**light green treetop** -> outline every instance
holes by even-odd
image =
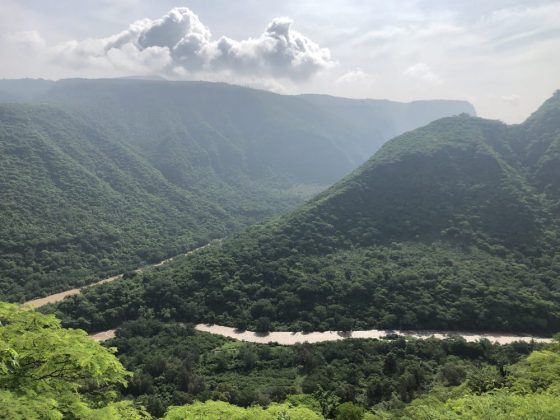
[[[88,337],[84,331],[62,328],[59,320],[54,315],[44,315],[25,306],[0,302],[0,418],[24,419],[45,418],[49,419],[70,418],[96,418],[96,409],[103,409],[112,414],[109,418],[125,418],[118,413],[133,410],[140,416],[144,415],[128,403],[108,404],[115,396],[115,386],[127,384],[126,379],[129,374],[114,355],[116,349],[107,349]]]

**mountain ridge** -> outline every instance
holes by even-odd
[[[264,331],[271,328],[309,331],[334,329],[407,328],[551,333],[560,330],[560,261],[555,251],[560,244],[560,225],[553,195],[558,179],[549,188],[529,175],[535,167],[515,145],[522,140],[528,145],[551,140],[540,136],[538,130],[467,116],[445,118],[390,140],[373,158],[293,213],[249,227],[246,231],[186,259],[167,266],[151,276],[87,292],[81,299],[98,304],[94,322],[82,300],[62,302],[58,309],[69,325],[103,329],[113,328],[125,319],[134,319],[136,311],[123,299],[116,318],[103,303],[104,292],[118,295],[132,287],[144,310],[151,309],[156,314],[174,313],[172,319],[185,322],[203,322]],[[82,316],[90,325],[75,321]],[[556,104],[556,98],[543,109]]]
[[[193,247],[227,235],[258,220],[291,210],[350,171],[366,158],[368,148],[385,139],[384,134],[368,136],[347,121],[297,96],[285,96],[226,84],[110,79],[93,80],[73,79],[55,82],[40,80],[0,81],[0,162],[2,196],[11,198],[0,206],[0,214],[4,219],[0,244],[0,296],[5,299],[24,300],[73,287],[185,252]],[[385,121],[390,130],[397,130],[390,114],[374,121],[380,132]],[[1,103],[19,95],[19,104]]]

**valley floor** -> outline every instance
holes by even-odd
[[[205,332],[247,342],[262,344],[268,344],[293,345],[301,343],[316,343],[342,340],[351,338],[370,339],[382,339],[391,335],[396,335],[424,339],[432,337],[443,339],[460,336],[468,342],[476,342],[483,339],[503,345],[515,342],[522,342],[529,343],[533,341],[539,343],[552,343],[554,339],[538,337],[467,332],[435,331],[385,330],[360,330],[344,332],[343,331],[305,332],[278,331],[266,333],[260,333],[249,331],[241,331],[231,327],[206,324],[199,324],[194,327],[198,331]],[[94,333],[90,336],[97,341],[105,341],[115,337],[115,329]]]
[[[460,336],[468,342],[474,342],[484,339],[500,344],[507,344],[515,342],[530,342],[549,343],[554,341],[550,338],[546,338],[530,336],[508,335],[472,332],[393,330],[379,330],[375,329],[350,331],[329,331],[301,332],[277,331],[266,333],[261,333],[249,331],[241,331],[231,327],[209,324],[199,324],[195,326],[196,330],[248,342],[264,344],[276,343],[283,345],[294,345],[300,343],[316,343],[341,340],[351,338],[380,339],[390,335],[400,335],[422,339],[432,337],[443,339],[455,336]],[[61,302],[65,297],[80,294],[82,289],[77,288],[25,302],[36,308],[52,303]],[[94,333],[90,336],[97,341],[104,341],[115,337],[115,329]],[[85,287],[92,287],[122,279],[123,275],[121,274],[97,282]],[[176,256],[162,261],[153,265],[134,270],[139,273],[151,267],[157,267],[173,261]],[[207,244],[201,247],[192,250],[183,255],[188,255],[205,248],[211,244]]]
[[[315,343],[353,338],[370,339],[381,339],[391,335],[395,335],[411,337],[422,339],[433,337],[441,339],[449,338],[455,336],[459,336],[463,338],[468,342],[475,342],[484,339],[501,344],[509,344],[515,342],[529,342],[533,341],[541,343],[551,343],[553,339],[538,337],[494,334],[470,332],[430,331],[390,330],[376,330],[378,329],[349,331],[300,332],[278,331],[266,333],[260,333],[248,331],[240,331],[234,328],[224,326],[203,324],[197,324],[195,330],[216,334],[243,341],[268,344],[273,343],[277,343],[283,345],[292,345],[305,342],[311,343]]]

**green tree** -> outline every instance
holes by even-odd
[[[504,379],[500,374],[498,370],[495,366],[485,366],[475,370],[468,375],[467,382],[467,387],[473,392],[479,394],[499,388],[503,385]]]
[[[197,402],[193,404],[184,406],[170,407],[165,417],[165,420],[185,420],[189,419],[212,420],[281,420],[285,419],[294,420],[322,420],[322,416],[305,407],[300,406],[296,407],[291,407],[287,404],[273,404],[265,409],[257,405],[245,409],[222,401],[208,401],[206,402]]]
[[[336,410],[336,420],[361,420],[364,415],[364,410],[362,407],[358,406],[353,403],[349,402],[344,403],[339,405]]]
[[[261,317],[257,319],[256,327],[256,331],[259,333],[266,333],[270,331],[271,327],[271,322],[269,318],[267,317]]]
[[[25,306],[0,302],[0,418],[18,419],[49,418],[102,418],[104,413],[110,413],[112,418],[142,418],[146,414],[128,403],[109,404],[116,395],[115,387],[127,385],[126,379],[129,374],[114,355],[116,349],[106,349],[88,337],[84,331],[61,328],[60,321],[51,315],[44,315]]]
[[[536,351],[532,353],[525,359],[511,367],[511,372],[508,378],[512,383],[512,387],[516,392],[525,393],[545,391],[555,387],[556,392],[560,394],[560,353],[548,350],[542,351]]]

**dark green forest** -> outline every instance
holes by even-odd
[[[464,111],[473,112],[469,103],[446,101],[402,104],[385,101],[355,101],[329,97],[284,96],[225,84],[165,82],[129,80],[75,80],[52,82],[44,80],[0,80],[0,126],[0,299],[22,301],[76,286],[162,260],[229,234],[259,220],[293,209],[361,163],[386,140],[410,127],[420,125],[442,116]],[[335,116],[341,106],[361,118],[361,123],[349,120],[348,112]]]
[[[560,158],[560,96],[558,92],[522,125],[514,126],[467,116],[445,118],[391,140],[365,165],[293,213],[252,227],[214,246],[164,267],[92,290],[62,302],[56,309],[66,324],[91,331],[108,329],[148,313],[163,321],[205,322],[263,331],[274,329],[302,330],[396,328],[502,331],[550,334],[560,330],[559,207],[558,179],[550,174]]]

